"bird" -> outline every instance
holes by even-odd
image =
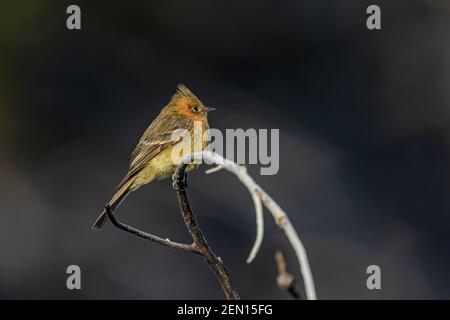
[[[207,106],[190,90],[184,84],[179,84],[175,93],[171,98],[169,102],[160,112],[145,131],[131,155],[129,162],[128,172],[116,188],[115,193],[107,204],[113,212],[120,205],[130,192],[135,191],[142,186],[157,180],[161,180],[172,176],[177,166],[177,160],[186,155],[185,149],[179,147],[183,143],[184,134],[189,133],[192,148],[188,152],[205,150],[209,142],[208,133],[209,126],[208,121],[208,113],[216,109]],[[106,208],[98,217],[91,229],[100,229],[108,219]],[[194,163],[186,168],[187,173],[199,165]],[[173,151],[182,149],[178,157],[173,157]],[[197,145],[194,150],[194,141]]]

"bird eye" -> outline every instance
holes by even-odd
[[[201,110],[200,109],[199,106],[194,106],[193,109],[194,112],[197,113]]]

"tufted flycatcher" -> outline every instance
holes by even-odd
[[[189,133],[190,137],[193,137],[192,142],[198,138],[194,136],[199,134],[195,128],[197,123],[201,124],[201,131],[206,133],[209,127],[207,118],[208,112],[216,109],[205,107],[203,103],[184,85],[178,85],[177,91],[172,97],[169,103],[165,106],[143,134],[136,147],[132,153],[130,159],[128,172],[116,189],[115,193],[108,204],[113,211],[122,202],[129,193],[136,190],[143,185],[147,184],[157,179],[159,180],[172,176],[177,166],[174,160],[172,153],[177,144],[183,143],[180,135],[175,133],[183,131]],[[105,209],[97,219],[92,228],[95,229],[100,229],[107,220],[107,215]],[[202,135],[200,148],[204,150],[209,142]],[[187,172],[195,168],[196,164],[190,164],[187,169]]]

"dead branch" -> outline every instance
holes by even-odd
[[[188,164],[181,162],[177,167],[173,177],[173,186],[177,192],[179,203],[187,229],[194,241],[192,245],[206,261],[215,274],[228,300],[238,300],[239,296],[227,272],[227,271],[220,258],[216,256],[209,246],[201,230],[197,223],[190,206],[186,191],[187,185],[187,176],[185,171]]]
[[[225,294],[227,299],[232,300],[239,299],[238,294],[220,258],[216,256],[208,245],[206,240],[198,225],[189,203],[186,191],[187,186],[186,169],[189,163],[200,163],[204,161],[210,164],[216,164],[216,167],[207,171],[209,173],[224,169],[234,174],[247,188],[251,194],[255,207],[256,212],[257,234],[256,240],[247,260],[248,264],[254,259],[261,245],[263,238],[263,205],[269,210],[279,228],[283,230],[294,250],[298,260],[305,285],[306,296],[308,300],[316,300],[316,294],[313,279],[306,252],[303,245],[287,215],[281,208],[248,174],[246,168],[224,158],[218,154],[210,151],[203,151],[188,155],[180,161],[173,176],[173,185],[177,193],[179,203],[186,226],[193,240],[193,244],[186,244],[173,242],[168,239],[164,239],[127,225],[117,220],[110,207],[106,206],[105,208],[109,218],[116,227],[137,236],[164,246],[196,254],[202,256],[214,273]]]
[[[187,184],[185,170],[185,166],[179,166],[173,178],[174,181],[173,185],[177,192],[179,203],[181,209],[185,224],[193,240],[193,244],[185,244],[173,242],[168,239],[164,239],[146,232],[142,231],[118,221],[111,209],[108,205],[105,207],[107,214],[113,225],[120,229],[142,238],[159,244],[167,247],[197,254],[203,257],[216,276],[218,281],[222,288],[228,300],[238,300],[239,296],[221,260],[214,253],[208,245],[206,240],[198,225],[195,217],[191,209],[185,190]]]
[[[287,270],[286,264],[283,253],[279,250],[275,253],[275,258],[277,266],[278,273],[277,278],[277,284],[280,289],[287,292],[295,299],[301,299],[300,289],[298,287],[296,283],[295,277],[290,273]]]
[[[306,298],[309,300],[317,300],[313,278],[305,248],[285,211],[258,185],[248,173],[244,166],[240,166],[216,153],[209,151],[203,151],[194,153],[185,157],[181,162],[185,164],[195,162],[200,163],[204,161],[208,164],[216,164],[216,167],[207,171],[207,173],[215,172],[219,170],[224,169],[236,175],[241,182],[245,185],[252,196],[255,206],[257,218],[256,217],[257,227],[257,237],[252,250],[247,260],[248,263],[254,259],[262,242],[263,234],[263,216],[261,203],[266,207],[273,217],[279,228],[282,229],[294,250],[300,266],[300,270],[305,284]]]

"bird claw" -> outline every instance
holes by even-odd
[[[174,189],[178,192],[183,191],[187,188],[187,185],[186,172],[183,177],[183,178],[178,179],[175,175],[172,178],[173,182],[172,185]]]

